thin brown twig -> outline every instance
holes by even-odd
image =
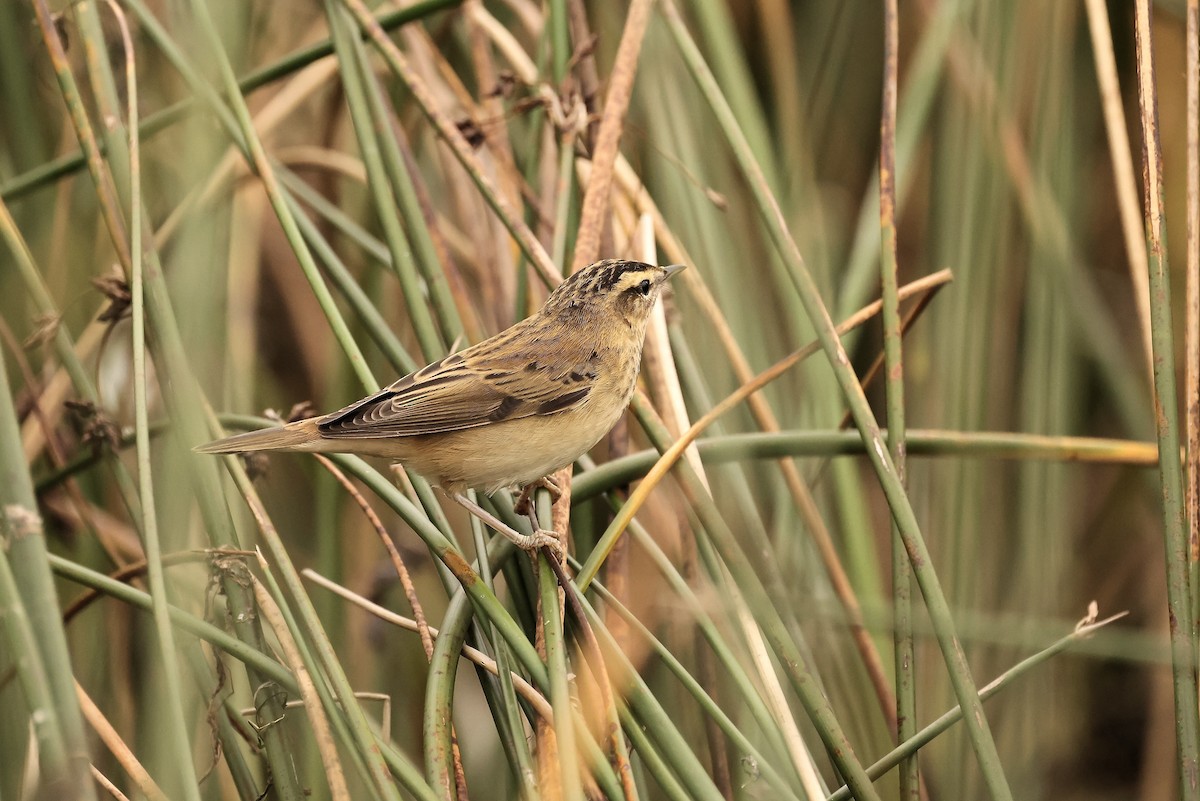
[[[320,454],[313,454],[317,460],[339,483],[353,499],[362,511],[377,534],[395,570],[414,615],[427,661],[432,659],[433,643],[424,611],[403,559],[378,515],[370,504],[339,468],[328,458]]]
[[[905,336],[945,285],[934,286],[930,291],[919,296],[916,301],[906,314],[901,324],[901,336]],[[884,354],[881,350],[874,358],[868,369],[864,372],[861,382],[864,388],[870,386],[878,376],[884,365]],[[814,473],[813,484],[819,482],[831,460],[827,458],[821,461]],[[845,411],[837,426],[838,430],[844,430],[852,424],[852,416],[849,411]]]
[[[231,549],[207,549],[202,551],[190,551],[165,554],[161,561],[166,566],[206,561],[217,555],[226,556],[253,556],[254,552]],[[64,625],[70,622],[95,601],[107,596],[104,592],[94,588],[83,591],[63,612]],[[124,566],[108,574],[108,578],[124,583],[129,583],[146,572],[148,568],[146,561],[142,560]]]
[[[625,118],[631,97],[638,59],[648,21],[652,0],[632,0],[609,80],[609,85],[592,160],[593,169],[584,196],[571,271],[576,272],[597,258],[608,209],[614,170]]]
[[[1145,231],[1141,218],[1141,206],[1137,191],[1137,177],[1135,172],[1115,58],[1106,0],[1085,0],[1090,33],[1117,197],[1117,203],[1126,251],[1129,271],[1147,368],[1152,364],[1150,299],[1147,278],[1147,257],[1145,247]]]
[[[390,559],[412,609],[427,662],[432,662],[433,652],[433,641],[423,609],[403,559],[378,515],[367,500],[332,461],[320,454],[313,454],[319,462],[337,480],[358,505],[376,532]],[[456,787],[461,797],[466,791],[465,774],[456,732],[451,728],[451,747],[456,779]]]
[[[1185,397],[1187,450],[1186,483],[1190,549],[1190,557],[1193,564],[1200,562],[1200,0],[1188,0],[1186,13],[1187,155],[1187,274],[1185,320]]]
[[[151,776],[106,717],[78,682],[76,680],[75,687],[81,710],[85,718],[101,740],[142,794],[152,801],[167,801],[167,796]]]
[[[118,801],[130,801],[124,793],[93,764],[89,765],[91,776],[110,796]]]

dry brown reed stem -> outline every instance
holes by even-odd
[[[303,577],[328,590],[384,621],[415,633],[419,631],[416,621],[393,612],[352,591],[309,568],[305,568],[300,572]],[[547,699],[518,673],[511,673],[515,691],[525,699],[539,716],[552,722],[553,712]],[[468,645],[464,645],[461,652],[463,657],[495,676],[500,675],[497,663],[483,652]],[[436,640],[440,632],[434,627],[427,627],[428,632]]]
[[[478,16],[468,12],[463,14],[468,30],[472,59],[476,74],[476,83],[481,96],[478,101],[483,117],[477,119],[489,150],[493,155],[500,178],[499,186],[514,207],[519,207],[521,201],[519,188],[521,181],[514,159],[506,113],[500,95],[495,90],[498,86],[498,79],[492,55],[490,38],[477,22]],[[466,7],[482,6],[482,0],[467,0]]]
[[[591,160],[592,170],[584,192],[570,273],[578,272],[598,257],[602,237],[608,220],[614,167],[619,151],[619,145],[636,75],[638,61],[649,17],[652,0],[632,0],[612,68],[608,78],[609,86]],[[558,536],[565,539],[565,527],[569,522],[570,508],[560,498],[555,508],[564,527]],[[564,477],[568,486],[571,478],[569,471]]]
[[[608,78],[609,88],[592,158],[593,170],[584,195],[571,271],[576,272],[595,260],[598,254],[608,209],[615,165],[625,118],[631,97],[637,64],[649,17],[652,0],[632,0],[613,66]]]
[[[128,797],[109,779],[93,764],[89,765],[92,777],[100,787],[106,791],[111,797],[117,801],[129,801]]]
[[[446,110],[456,104],[467,110],[475,108],[475,101],[470,92],[431,35],[423,26],[403,26],[397,34],[406,41],[411,53],[410,60],[419,75],[433,94],[439,107]],[[477,114],[472,112],[472,118],[478,119]]]
[[[150,801],[169,801],[164,792],[141,763],[81,685],[76,680],[75,687],[82,713],[101,741],[114,757],[142,794]]]
[[[493,44],[504,57],[520,81],[529,86],[534,86],[538,80],[538,72],[535,64],[512,33],[481,4],[477,5],[472,4],[465,9],[477,25],[481,26],[492,40]]]
[[[588,122],[584,137],[585,144],[591,153],[595,151],[599,122],[597,114],[600,90],[600,82],[593,48],[589,46],[592,41],[584,0],[567,0],[568,19],[571,39],[575,44],[576,55],[571,56],[576,65],[573,71],[579,81],[579,91],[587,114]]]
[[[1147,369],[1152,365],[1151,323],[1144,227],[1141,218],[1141,208],[1118,76],[1107,8],[1104,0],[1085,0],[1098,81],[1117,196],[1117,203],[1126,250],[1129,270]]]
[[[516,254],[509,245],[502,221],[488,212],[486,196],[477,191],[478,180],[450,145],[432,151],[439,162],[434,170],[440,175],[444,189],[446,214],[461,221],[459,244],[468,243],[461,261],[473,268],[478,300],[472,302],[461,293],[456,294],[456,304],[479,315],[484,329],[502,328],[509,322],[505,316],[497,317],[495,310],[508,311],[515,288]],[[509,144],[507,136],[496,135],[495,126],[507,127],[502,114],[493,122],[489,109],[498,99],[485,97],[477,102],[463,84],[450,63],[425,30],[402,31],[414,70],[436,98],[442,113],[453,115],[461,131],[473,128],[472,143],[479,167],[494,186],[494,190],[511,208],[520,209],[522,183],[513,163],[499,150]],[[468,9],[464,9],[470,35],[473,57],[481,34]],[[414,184],[419,183],[422,170],[409,167]],[[403,126],[397,125],[396,138],[405,139]],[[477,80],[482,92],[486,91],[485,78],[481,75]],[[406,158],[406,163],[413,165],[413,160]],[[451,268],[454,262],[445,262]]]
[[[296,680],[332,797],[336,801],[349,801],[350,795],[329,722],[312,678],[301,656],[297,645],[279,607],[264,585],[251,574],[253,590],[260,614],[274,633],[285,663],[290,669]],[[270,567],[260,550],[256,555],[261,569],[267,571]]]
[[[1187,152],[1187,239],[1185,329],[1185,399],[1187,443],[1185,479],[1191,562],[1200,562],[1200,0],[1188,0],[1186,13]]]

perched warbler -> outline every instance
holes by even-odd
[[[546,486],[546,477],[586,453],[615,425],[631,399],[639,370],[646,328],[654,305],[666,281],[684,266],[659,267],[639,262],[613,259],[594,263],[560,283],[537,313],[480,343],[421,368],[376,393],[335,412],[222,439],[196,448],[205,454],[262,451],[346,452],[390,458],[417,472],[524,548],[560,547],[555,535],[534,525],[534,535],[522,535],[492,517],[462,494],[470,487],[490,494],[504,487],[523,487]]]

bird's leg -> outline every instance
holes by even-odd
[[[520,533],[506,524],[461,493],[453,493],[452,498],[469,512],[501,534],[509,539],[521,549],[530,552],[534,552],[543,547],[548,548],[555,557],[561,559],[563,552],[562,544],[554,532],[540,529],[533,518],[534,532],[528,535]]]
[[[528,515],[533,508],[532,495],[538,488],[545,488],[551,495],[552,503],[556,503],[562,494],[562,490],[551,476],[545,476],[522,487],[518,498],[514,505],[514,510],[517,514]],[[533,527],[537,528],[536,520]]]

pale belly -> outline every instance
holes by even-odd
[[[598,410],[585,403],[579,408],[548,417],[529,417],[432,437],[400,461],[448,490],[469,487],[490,493],[506,487],[525,485],[568,465],[591,448],[611,430],[624,410],[625,403],[613,409]]]
[[[491,493],[503,488],[529,484],[568,465],[591,448],[611,430],[626,409],[635,384],[640,360],[640,349],[618,360],[620,368],[610,372],[608,386],[595,386],[588,398],[578,407],[552,415],[524,417],[463,430],[429,435],[356,440],[353,448],[347,448],[344,440],[320,439],[307,450],[351,450],[395,460],[451,493],[469,488]]]

